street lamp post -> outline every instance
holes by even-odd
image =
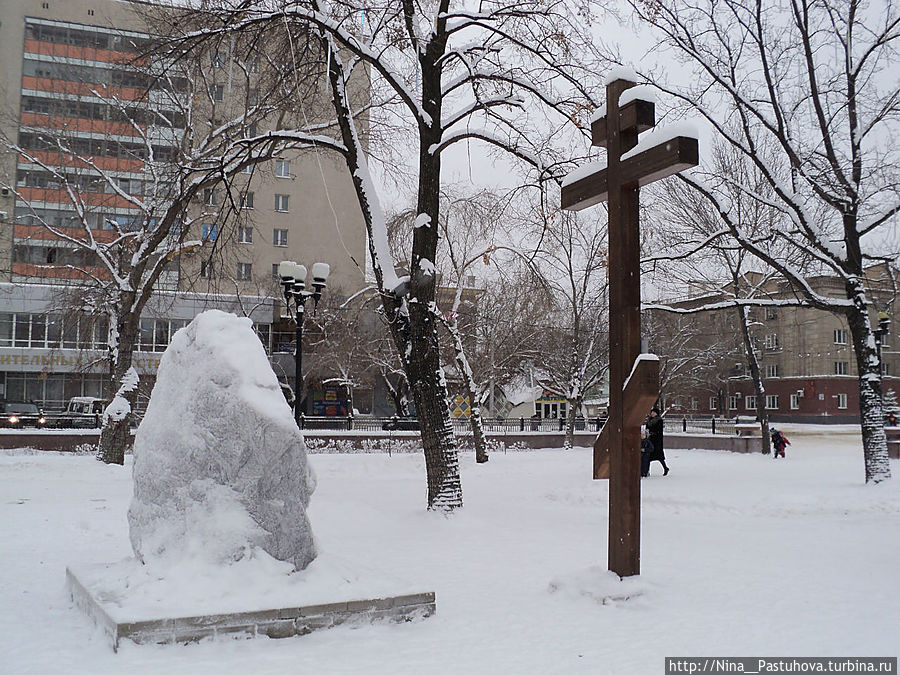
[[[294,415],[298,428],[302,428],[301,419],[301,406],[303,385],[302,374],[302,341],[306,302],[312,297],[315,309],[326,286],[326,280],[330,272],[330,266],[326,263],[318,262],[313,264],[311,272],[312,280],[311,285],[313,290],[306,290],[307,267],[292,261],[282,261],[278,267],[278,271],[284,291],[286,305],[289,310],[291,301],[293,301],[295,310],[294,314],[296,326]]]
[[[888,334],[891,321],[889,314],[883,311],[878,313],[878,328],[873,331],[875,339],[877,356],[878,357],[879,373],[880,377],[884,375],[883,369],[882,348],[884,337]]]

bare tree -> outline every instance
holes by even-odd
[[[552,168],[541,160],[528,132],[534,129],[524,104],[527,100],[538,107],[544,117],[554,116],[556,128],[568,125],[592,94],[587,89],[595,64],[585,64],[596,51],[584,20],[562,3],[529,2],[512,5],[494,2],[456,8],[447,0],[429,6],[393,0],[361,4],[326,5],[320,0],[287,3],[272,10],[272,3],[245,0],[219,12],[220,32],[239,32],[248,26],[293,24],[321,32],[344,155],[353,178],[368,230],[376,280],[421,423],[430,509],[450,511],[462,505],[457,449],[446,401],[447,393],[441,365],[437,330],[435,257],[437,253],[442,153],[455,144],[474,139],[500,148],[536,168],[544,178]],[[417,148],[417,214],[406,279],[399,278],[391,265],[384,221],[345,85],[348,75],[360,62],[373,74],[373,88],[387,91],[396,104],[387,114],[405,118]],[[587,11],[591,4],[585,2],[578,11]]]
[[[721,307],[713,313],[720,314],[731,313],[742,343],[747,372],[754,387],[757,405],[757,415],[761,430],[761,453],[770,454],[769,420],[759,355],[753,335],[754,319],[749,306],[739,301],[769,298],[766,290],[774,273],[724,233],[728,229],[708,200],[698,200],[696,190],[685,181],[674,181],[661,186],[658,203],[666,205],[654,214],[668,243],[674,243],[678,254],[674,256],[665,251],[657,251],[645,258],[645,263],[663,263],[668,277],[680,280],[682,285],[702,281],[715,293],[709,293]],[[739,186],[750,186],[756,195],[774,196],[770,186],[746,157],[729,146],[720,142],[714,144],[711,153],[715,184],[720,193],[729,199],[734,219],[739,222],[746,236],[756,239],[765,238],[782,220],[782,213],[770,204],[748,196]],[[785,249],[777,254],[782,259],[799,258],[795,250]],[[694,302],[694,311],[704,312],[708,302]],[[731,346],[725,336],[720,334],[721,346],[728,350]],[[737,304],[732,307],[721,306],[723,299],[733,299]],[[699,245],[703,247],[686,257],[683,252]],[[793,263],[798,269],[805,262],[800,258]],[[773,253],[779,242],[771,244]],[[664,310],[664,304],[655,306]]]
[[[533,355],[537,330],[528,293],[520,294],[522,279],[535,277],[531,261],[519,248],[501,242],[512,242],[516,235],[504,227],[507,216],[507,200],[490,191],[447,199],[440,225],[442,246],[439,252],[438,267],[448,281],[444,287],[453,290],[450,300],[438,302],[442,322],[451,340],[455,363],[470,403],[470,421],[477,463],[488,462],[487,444],[482,422],[482,411],[495,389],[521,373],[521,368],[526,358]],[[476,270],[481,271],[482,282],[475,288]],[[515,301],[513,306],[507,301],[511,298]],[[489,273],[492,265],[496,272]]]
[[[546,374],[541,383],[546,388],[567,400],[566,448],[573,447],[576,418],[581,412],[585,396],[604,379],[608,370],[607,270],[606,227],[595,220],[563,212],[556,220],[546,225],[543,234],[543,243],[536,256],[537,267],[541,272],[552,303],[548,318],[553,327],[544,336],[544,359],[540,362]]]
[[[792,0],[776,6],[752,0],[681,0],[667,3],[651,1],[632,4],[644,21],[660,30],[663,46],[676,50],[693,68],[690,86],[670,86],[660,78],[649,78],[687,109],[699,114],[722,139],[751,161],[772,192],[760,193],[754,186],[732,181],[747,196],[780,211],[782,217],[763,238],[749,233],[737,218],[731,202],[718,187],[699,177],[684,177],[718,210],[728,236],[790,283],[806,305],[843,315],[848,322],[857,364],[866,483],[876,483],[891,477],[882,413],[881,383],[865,276],[866,262],[889,257],[867,253],[865,243],[887,227],[900,209],[897,138],[900,108],[900,89],[891,73],[900,32],[900,10],[893,5],[872,5],[856,0]],[[844,297],[829,297],[815,291],[807,281],[807,272],[830,273],[844,282]],[[792,264],[799,256],[809,263],[801,268]]]

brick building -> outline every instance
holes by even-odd
[[[856,423],[859,419],[857,368],[847,322],[842,316],[807,307],[772,306],[751,309],[751,335],[759,360],[770,418],[777,422]],[[650,349],[661,356],[662,400],[671,415],[755,417],[758,408],[735,309],[674,314],[653,310],[645,322]],[[872,326],[878,327],[878,314],[883,311],[894,328],[900,329],[893,321],[896,269],[880,265],[868,269]],[[882,338],[883,391],[894,389],[900,394],[900,361],[895,339],[890,332]],[[692,297],[667,302],[670,306],[688,309],[723,300],[727,296],[712,289],[699,288]],[[821,276],[810,279],[811,287],[824,296],[843,297],[843,287],[837,277]],[[770,281],[762,287],[767,297],[775,300],[794,297],[787,285]]]

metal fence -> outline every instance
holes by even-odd
[[[664,418],[664,427],[666,431],[678,431],[696,433],[733,435],[735,432],[735,421],[731,419],[709,417],[705,418],[689,418],[685,417],[679,418]]]
[[[322,430],[374,432],[383,431],[419,431],[418,419],[405,417],[335,416],[304,416],[300,417],[302,428],[308,430]],[[545,433],[560,433],[565,431],[567,418],[509,418],[489,417],[481,419],[484,431],[490,433],[528,432]],[[681,432],[734,435],[735,431],[735,420],[718,418],[663,417],[665,432]],[[50,428],[100,428],[101,415],[72,415],[61,412],[48,412],[46,426]],[[599,432],[607,417],[579,418],[575,422],[575,431]],[[463,435],[472,433],[469,418],[452,419],[454,433]],[[135,413],[134,426],[140,422],[141,414]]]
[[[395,417],[376,417],[360,416],[339,417],[301,416],[301,427],[307,430],[339,430],[372,432],[386,430],[391,431],[419,431],[419,424],[417,418]],[[561,432],[566,430],[566,418],[483,418],[482,422],[485,432]],[[599,418],[575,418],[575,431],[599,431],[605,421],[605,417]],[[472,432],[469,418],[452,419],[453,430],[457,434],[464,434]]]
[[[310,430],[336,430],[359,431],[404,430],[417,431],[419,427],[417,418],[393,417],[371,417],[365,416],[343,417],[302,416],[302,428]],[[503,432],[564,432],[566,427],[566,418],[500,418],[482,418],[484,432],[505,433]],[[730,419],[705,417],[663,417],[666,432],[682,432],[731,435],[735,433],[735,421]],[[576,431],[599,432],[607,417],[579,418],[575,422]],[[458,434],[466,434],[471,432],[470,422],[468,418],[452,419],[453,431]]]

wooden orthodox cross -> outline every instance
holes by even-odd
[[[675,136],[646,149],[629,153],[638,143],[638,134],[655,125],[655,107],[653,102],[630,97],[620,105],[620,96],[636,83],[623,79],[617,79],[607,84],[607,112],[592,123],[592,144],[607,147],[607,166],[564,185],[562,192],[562,209],[579,210],[608,200],[609,221],[610,367],[610,392],[609,417],[594,445],[594,478],[606,478],[605,458],[609,457],[609,522],[608,569],[624,577],[640,573],[640,426],[651,405],[658,397],[659,364],[655,357],[640,355],[640,272],[639,187],[698,164],[698,145],[696,137]]]

